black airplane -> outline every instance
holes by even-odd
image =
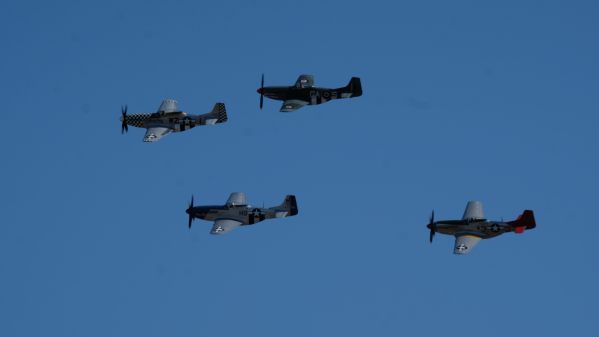
[[[271,99],[284,101],[280,111],[283,112],[292,112],[306,105],[315,105],[327,102],[331,100],[345,98],[357,97],[362,95],[362,88],[360,78],[356,77],[352,77],[348,85],[337,89],[319,88],[314,86],[314,77],[311,75],[300,75],[294,86],[276,86],[264,87],[264,75],[262,75],[261,87],[257,91],[260,95],[260,110],[263,106],[263,97],[265,96]]]

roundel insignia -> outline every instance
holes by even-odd
[[[324,91],[326,92],[323,92],[323,97],[327,98],[330,97],[330,93],[328,91]]]

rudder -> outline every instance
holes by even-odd
[[[292,216],[297,215],[298,213],[298,208],[296,198],[294,195],[287,195],[281,205],[274,207],[270,209],[273,210],[278,213],[281,213],[281,215],[277,215],[277,217]]]
[[[361,96],[363,92],[362,89],[361,81],[359,77],[352,77],[350,80],[349,84],[344,88],[351,93],[351,97],[356,97]]]
[[[524,228],[528,230],[536,227],[536,222],[534,216],[534,212],[531,210],[525,210],[516,220],[512,221],[509,222],[510,225],[516,229],[520,228]]]
[[[289,212],[288,216],[293,216],[298,214],[298,208],[296,198],[294,195],[287,195],[283,204],[288,210],[289,208]]]
[[[228,117],[226,112],[226,108],[224,103],[216,103],[212,111],[211,110],[211,115],[215,116],[217,119],[216,123],[223,123],[227,121]]]

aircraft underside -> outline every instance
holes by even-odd
[[[507,224],[487,222],[483,222],[481,223],[472,223],[468,225],[453,225],[437,224],[437,232],[444,234],[450,235],[463,234],[467,233],[468,234],[477,236],[484,239],[491,238],[502,234],[511,231],[511,229]]]

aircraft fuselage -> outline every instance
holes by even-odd
[[[225,205],[223,206],[197,206],[188,211],[193,217],[209,221],[213,221],[217,219],[230,219],[240,222],[244,225],[250,225],[269,219],[286,216],[288,212],[277,211],[272,209],[252,207],[248,205],[241,205],[229,206]]]
[[[506,222],[499,221],[479,220],[472,220],[468,221],[464,220],[442,220],[434,223],[436,228],[436,232],[449,235],[463,234],[466,233],[474,235],[484,239],[491,238],[514,230],[513,226],[512,226]],[[430,229],[430,223],[427,227]]]
[[[308,103],[308,105],[317,105],[331,100],[343,98],[348,98],[352,97],[352,93],[342,88],[333,89],[313,87],[305,88],[300,88],[293,86],[271,86],[258,89],[258,93],[262,93],[267,97],[271,99],[284,101],[291,100],[300,100]]]
[[[198,115],[190,115],[184,112],[173,112],[171,113],[148,113],[130,114],[125,117],[127,125],[141,128],[160,127],[168,128],[175,132],[185,131],[193,128],[198,125],[214,124],[218,120],[214,118],[208,119]],[[124,119],[121,116],[121,121]]]

